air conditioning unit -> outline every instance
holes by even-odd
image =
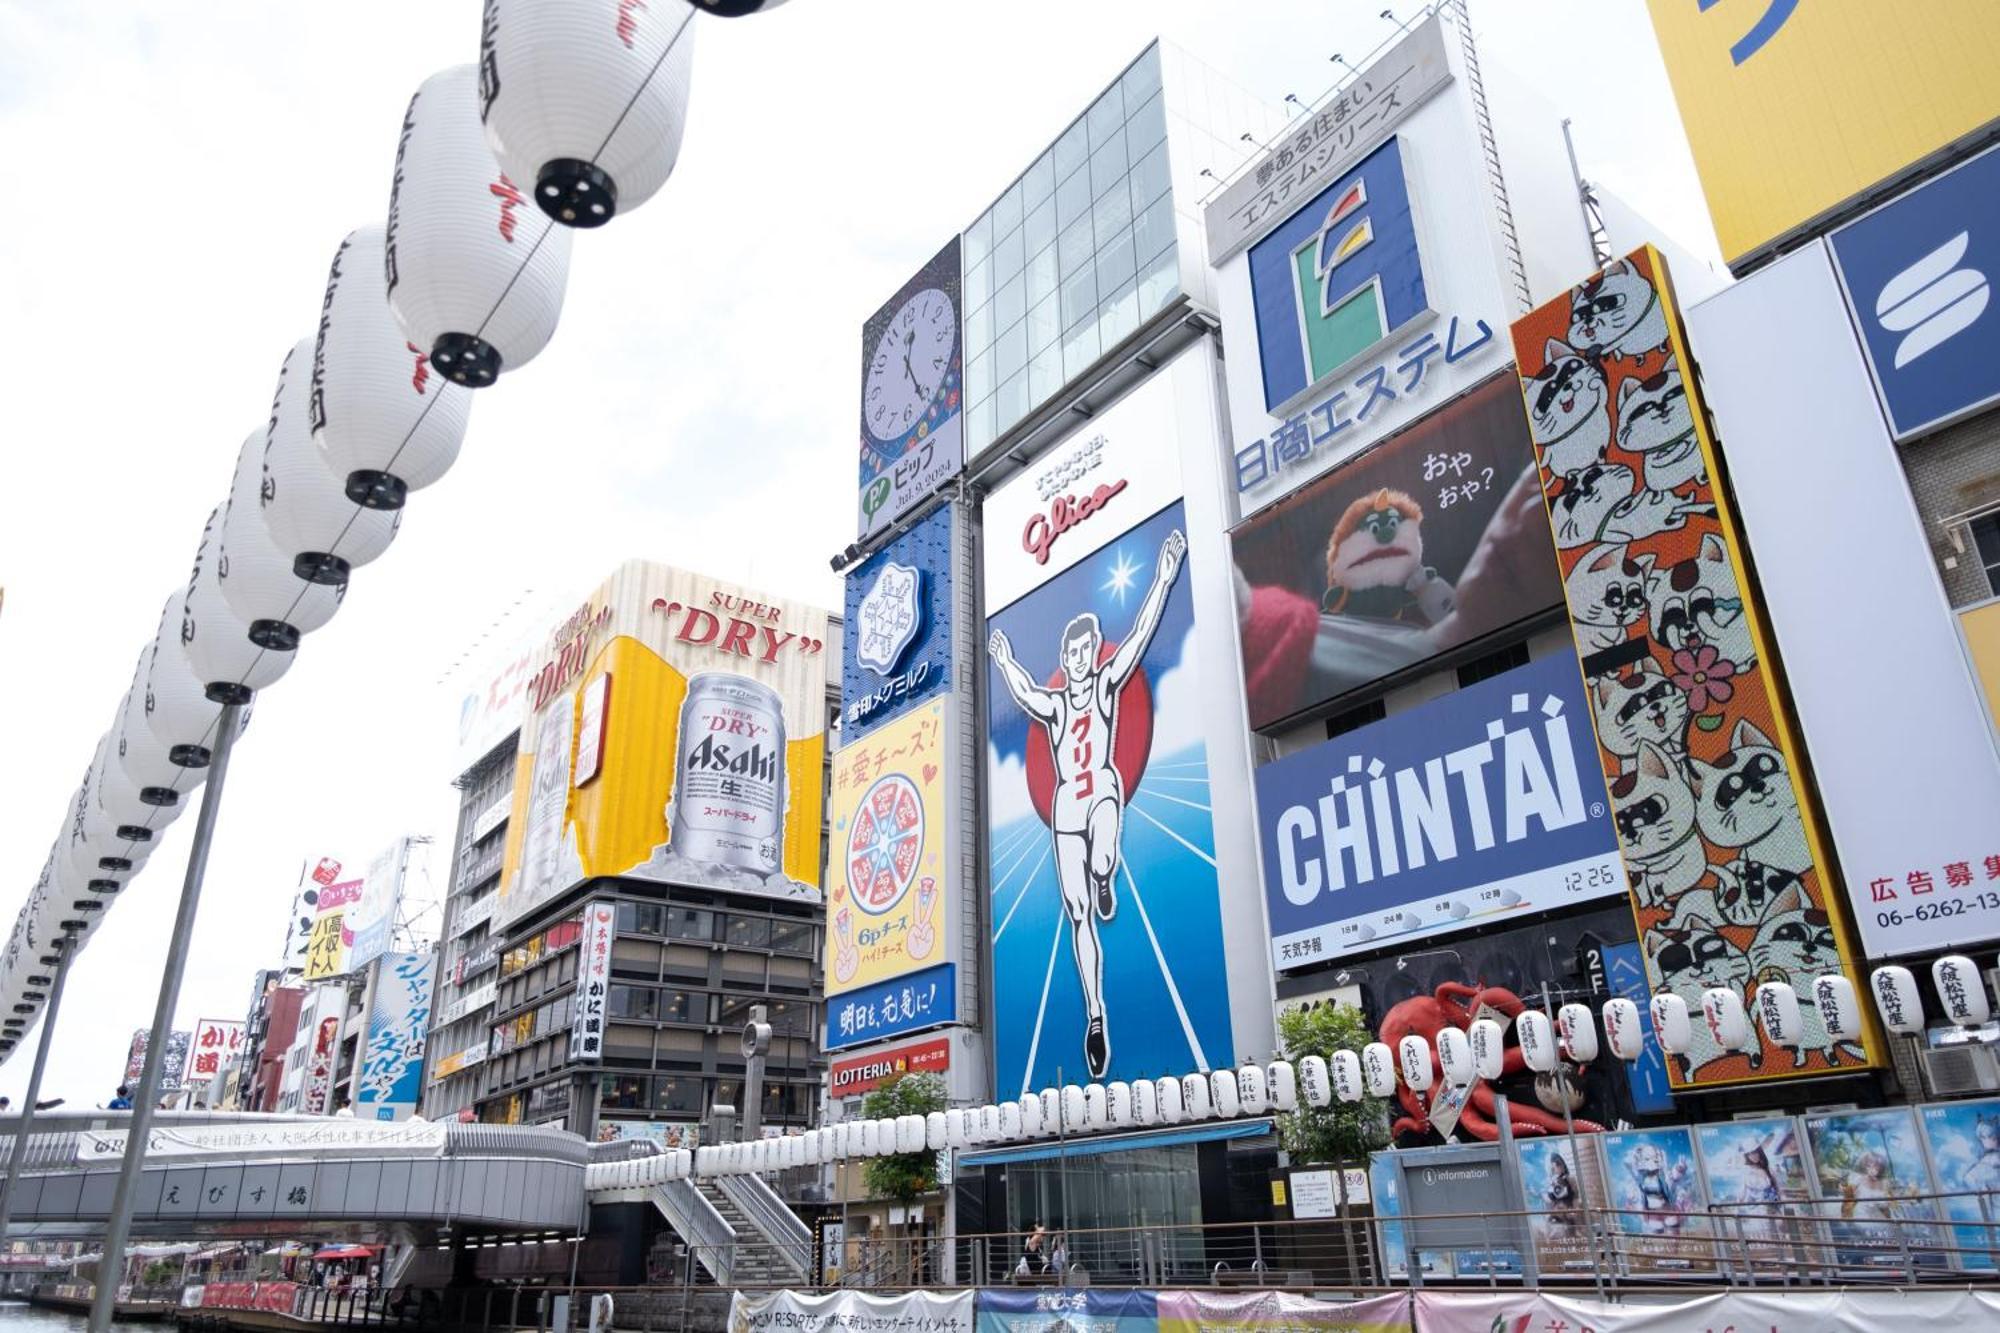
[[[1919,1056],[1925,1079],[1934,1095],[1953,1095],[2000,1091],[2000,1059],[1985,1043],[1967,1043],[1921,1051]]]

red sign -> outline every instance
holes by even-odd
[[[949,1038],[937,1039],[896,1047],[833,1062],[830,1069],[830,1093],[836,1098],[860,1095],[874,1090],[890,1078],[902,1074],[942,1072],[949,1068]]]

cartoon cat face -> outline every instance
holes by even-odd
[[[1617,507],[1633,494],[1637,476],[1631,468],[1616,464],[1594,462],[1564,474],[1560,493],[1555,497],[1553,510],[1559,547],[1568,549],[1598,541]]]
[[[1650,658],[1640,661],[1632,671],[1621,676],[1604,675],[1595,679],[1593,692],[1598,734],[1604,747],[1625,760],[1638,757],[1641,745],[1650,743],[1676,754],[1684,749],[1689,710],[1687,696],[1667,678]]]
[[[1799,811],[1783,754],[1749,720],[1739,720],[1731,738],[1731,748],[1710,761],[1692,760],[1693,786],[1697,799],[1697,826],[1709,842],[1731,849],[1747,847],[1779,831],[1800,825]]]
[[[1635,768],[1613,780],[1611,791],[1617,810],[1616,819],[1628,854],[1641,861],[1661,856],[1687,840],[1695,832],[1696,800],[1680,768],[1665,749],[1644,739],[1638,744]]]
[[[1679,372],[1670,365],[1644,382],[1634,377],[1622,381],[1618,394],[1616,438],[1621,448],[1635,453],[1676,452],[1693,444],[1694,419]]]
[[[1656,928],[1646,931],[1645,948],[1657,967],[1664,989],[1687,996],[1709,987],[1726,987],[1741,992],[1753,976],[1749,955],[1718,933],[1713,922],[1694,916],[1683,929]]]
[[[1840,967],[1840,957],[1828,914],[1812,906],[1796,884],[1778,896],[1750,944],[1748,959],[1757,981],[1785,981],[1797,986],[1807,979]]]
[[[1707,643],[1716,647],[1721,658],[1743,669],[1755,661],[1755,650],[1744,611],[1744,602],[1724,546],[1713,533],[1705,535],[1695,556],[1665,568],[1655,570],[1647,577],[1651,637],[1671,649],[1695,648]]]
[[[1655,559],[1650,553],[1628,558],[1625,544],[1605,544],[1588,553],[1572,570],[1566,581],[1568,600],[1573,623],[1584,631],[1591,652],[1626,640],[1629,628],[1640,621],[1646,613],[1645,577]]]
[[[1532,435],[1551,472],[1560,475],[1600,460],[1611,438],[1608,385],[1600,367],[1554,339],[1547,342],[1545,368],[1530,379],[1524,391],[1531,420]]]
[[[1593,356],[1613,355],[1637,356],[1665,344],[1668,338],[1663,309],[1651,284],[1629,261],[1620,261],[1572,292],[1568,344]]]

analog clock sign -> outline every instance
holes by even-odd
[[[962,429],[963,417],[959,312],[961,290],[959,241],[955,237],[863,324],[860,394],[859,535],[866,539],[930,495],[963,465]]]
[[[870,436],[877,442],[896,444],[889,456],[900,456],[903,438],[922,421],[949,378],[956,342],[957,321],[953,303],[943,291],[931,287],[910,298],[894,315],[876,347],[864,388],[864,419]]]

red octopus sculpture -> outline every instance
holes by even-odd
[[[1394,1049],[1405,1035],[1420,1034],[1430,1046],[1435,1087],[1442,1088],[1435,1048],[1436,1034],[1448,1025],[1465,1031],[1484,1007],[1510,1021],[1527,1007],[1516,994],[1502,987],[1478,987],[1447,981],[1430,996],[1416,996],[1399,1002],[1386,1013],[1381,1026],[1381,1040]],[[1494,1090],[1485,1080],[1474,1079],[1457,1125],[1472,1137],[1489,1142],[1498,1139]],[[1513,1135],[1523,1137],[1565,1133],[1566,1126],[1561,1114],[1510,1095],[1510,1118]],[[1399,1081],[1397,1096],[1406,1113],[1393,1123],[1392,1134],[1429,1133],[1432,1128],[1423,1096]],[[1510,1043],[1504,1054],[1503,1078],[1527,1072],[1519,1046]],[[1576,1132],[1603,1132],[1603,1125],[1577,1117],[1573,1122]],[[1542,1075],[1536,1079],[1538,1085],[1552,1076]]]

